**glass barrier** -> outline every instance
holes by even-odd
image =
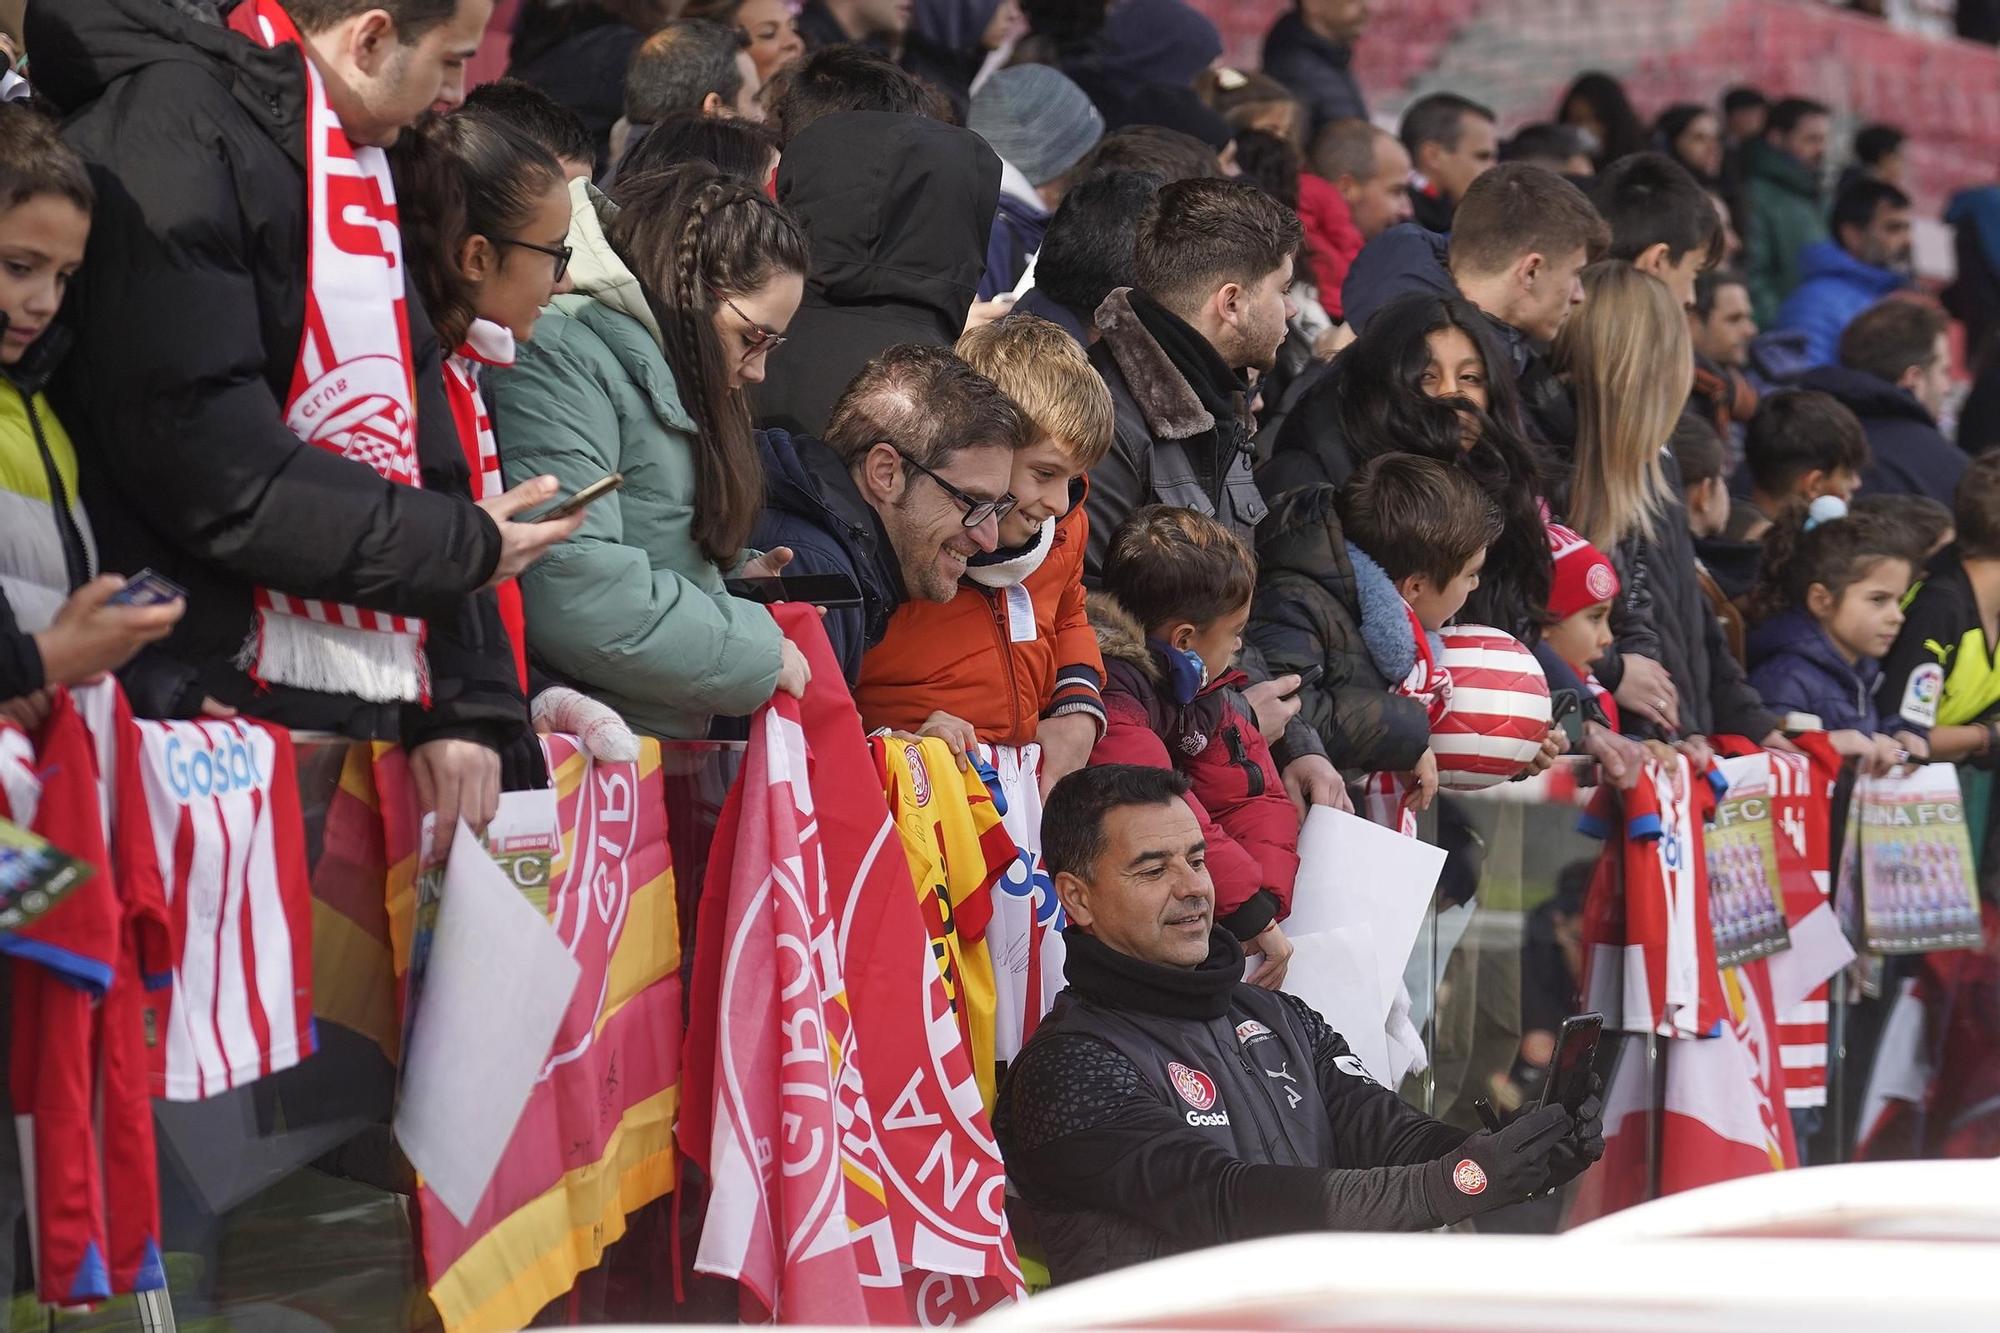
[[[384,966],[386,940],[328,952],[339,923],[327,922],[328,902],[379,872],[332,846],[328,825],[348,749],[338,742],[300,744],[300,778],[314,878],[319,1052],[296,1069],[199,1103],[155,1103],[171,1320],[182,1328],[416,1330],[438,1326],[424,1290],[406,1196],[413,1183],[387,1129],[395,1091],[392,1066],[377,1041],[326,1015],[336,972],[375,947]],[[1429,1060],[1400,1090],[1412,1104],[1468,1131],[1481,1127],[1475,1099],[1486,1098],[1502,1115],[1538,1097],[1557,1024],[1581,1008],[1582,914],[1589,874],[1602,846],[1577,831],[1577,804],[1533,800],[1518,787],[1445,795],[1423,819],[1422,836],[1447,850],[1445,872],[1406,969],[1412,1016]],[[634,1217],[628,1235],[537,1323],[731,1321],[735,1302],[726,1284],[693,1282],[688,1303],[676,1306],[669,1255],[692,1256],[700,1204],[691,1197],[681,1211],[670,1198]],[[693,940],[692,916],[721,808],[742,761],[740,744],[669,744],[663,757],[683,940]],[[23,1295],[10,1309],[17,1329],[96,1330],[170,1326],[124,1299],[92,1314],[50,1314]],[[1834,1033],[1871,1050],[1886,1022],[1905,964],[1889,971],[1886,996],[1851,1009],[1834,1005]],[[1536,1200],[1480,1218],[1473,1230],[1552,1233],[1562,1227],[1566,1196]],[[1810,1147],[1813,1160],[1836,1160],[1862,1097],[1852,1075],[1835,1081],[1833,1127]],[[1984,1006],[1957,1021],[1989,1021],[1993,986],[1976,992]],[[1653,1052],[1635,1039],[1624,1057],[1654,1062]],[[1649,1110],[1642,1135],[1650,1146],[1658,1132]]]

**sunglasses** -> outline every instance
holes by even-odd
[[[749,317],[729,298],[721,292],[711,287],[710,294],[722,303],[749,327],[742,335],[746,344],[742,359],[745,364],[761,353],[771,353],[788,341],[787,336],[765,327]]]
[[[526,249],[550,256],[554,261],[553,281],[559,283],[565,275],[573,253],[572,246],[549,246],[514,238],[499,237],[492,240],[497,244]]]
[[[983,500],[960,489],[897,447],[896,453],[907,464],[931,480],[964,510],[962,526],[967,529],[977,528],[988,520],[1004,518],[1016,508],[1018,500],[1010,494],[995,500]]]

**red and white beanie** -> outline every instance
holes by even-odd
[[[1561,621],[1599,603],[1616,597],[1620,590],[1620,581],[1611,561],[1580,534],[1559,524],[1549,523],[1547,529],[1553,565],[1553,577],[1548,609],[1551,619]]]

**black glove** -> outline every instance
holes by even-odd
[[[1549,1184],[1551,1154],[1572,1128],[1571,1114],[1560,1105],[1551,1105],[1529,1112],[1498,1131],[1483,1131],[1466,1138],[1458,1148],[1438,1160],[1431,1193],[1434,1209],[1446,1224],[1526,1199]]]
[[[1605,1148],[1602,1098],[1603,1082],[1594,1072],[1591,1076],[1590,1093],[1578,1107],[1570,1132],[1559,1139],[1549,1158],[1549,1188],[1553,1190],[1576,1178],[1603,1155]]]

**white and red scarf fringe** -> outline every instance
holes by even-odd
[[[482,500],[497,497],[505,490],[495,432],[479,383],[481,366],[511,367],[517,357],[513,332],[488,320],[474,319],[459,349],[446,359],[444,377],[446,394],[464,453],[472,474],[474,499]],[[528,686],[523,602],[518,584],[510,579],[497,588],[500,615],[510,639],[518,674],[524,693]]]
[[[415,399],[399,223],[388,160],[380,148],[351,145],[293,23],[277,0],[244,0],[229,16],[229,28],[264,46],[299,45],[307,87],[306,166],[308,244],[305,327],[285,405],[286,424],[303,442],[366,465],[386,481],[419,487]],[[256,625],[239,663],[261,684],[278,684],[386,703],[428,700],[423,621],[258,587]]]

